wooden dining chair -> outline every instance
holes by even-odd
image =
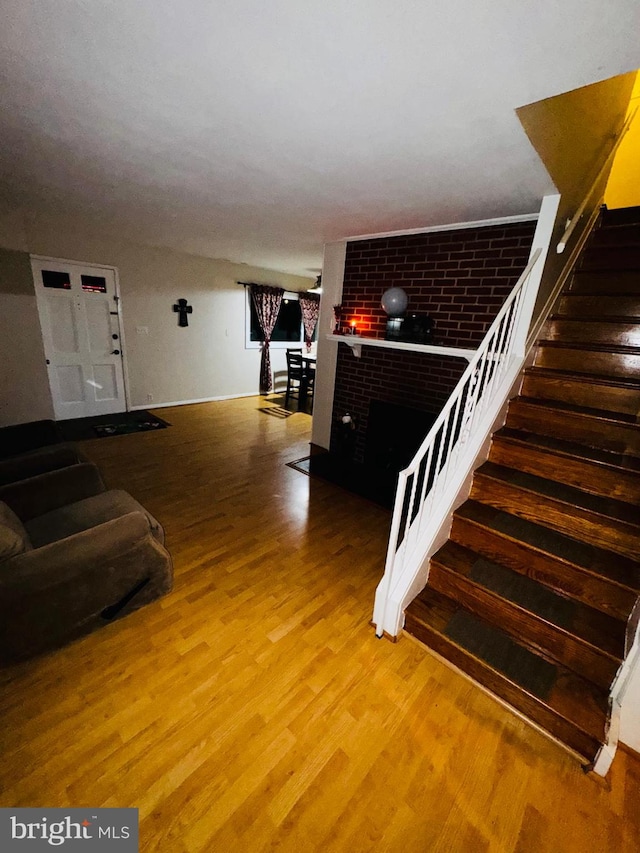
[[[286,349],[287,371],[287,385],[285,397],[285,408],[287,407],[291,396],[295,396],[299,401],[300,397],[300,389],[303,383],[304,373],[302,357],[302,348],[298,349]]]
[[[315,363],[304,365],[303,361],[303,367],[306,384],[308,398],[313,402],[315,385],[316,367]]]

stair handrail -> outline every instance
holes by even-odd
[[[537,247],[532,253],[528,263],[502,307],[438,417],[409,465],[399,473],[384,573],[378,589],[373,621],[379,638],[386,632],[395,636],[402,625],[396,624],[397,630],[386,631],[388,600],[397,575],[407,559],[421,543],[421,553],[429,553],[430,544],[424,537],[441,529],[449,513],[449,502],[443,499],[438,506],[437,498],[444,495],[445,489],[458,491],[468,473],[471,454],[464,454],[465,447],[483,415],[490,411],[504,394],[503,382],[508,370],[517,361],[516,376],[524,359],[522,340],[526,335],[530,319],[522,310],[527,283],[543,251]],[[512,368],[508,377],[515,375]]]
[[[581,203],[571,219],[567,221],[567,226],[557,246],[556,250],[558,254],[564,252],[567,244],[585,211],[591,199],[596,188],[599,184],[607,168],[609,168],[624,137],[628,131],[638,111],[638,107],[636,107],[627,117],[620,132],[616,138],[611,150],[603,162]]]

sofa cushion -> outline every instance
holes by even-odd
[[[37,548],[87,530],[105,522],[136,511],[142,512],[147,518],[153,535],[160,543],[164,543],[164,534],[161,526],[131,495],[121,490],[109,490],[54,510],[30,520],[25,525],[33,547]]]
[[[32,546],[27,533],[22,523],[15,513],[4,503],[0,501],[0,561],[2,561],[22,553],[26,551],[31,550]]]

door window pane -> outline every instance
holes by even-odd
[[[107,288],[105,277],[95,276],[83,275],[81,275],[82,290],[88,292],[92,292],[107,293]]]
[[[41,272],[43,285],[46,288],[63,289],[67,290],[71,289],[70,274],[66,272],[53,271],[47,270],[42,270]]]

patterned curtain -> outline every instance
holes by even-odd
[[[272,374],[270,360],[270,347],[271,335],[277,319],[284,291],[282,288],[251,284],[250,292],[264,339],[262,347],[260,374],[260,394],[268,394],[272,389]]]
[[[299,296],[299,302],[301,310],[304,329],[304,334],[307,350],[311,349],[312,338],[318,321],[320,298],[318,294],[306,293]]]

